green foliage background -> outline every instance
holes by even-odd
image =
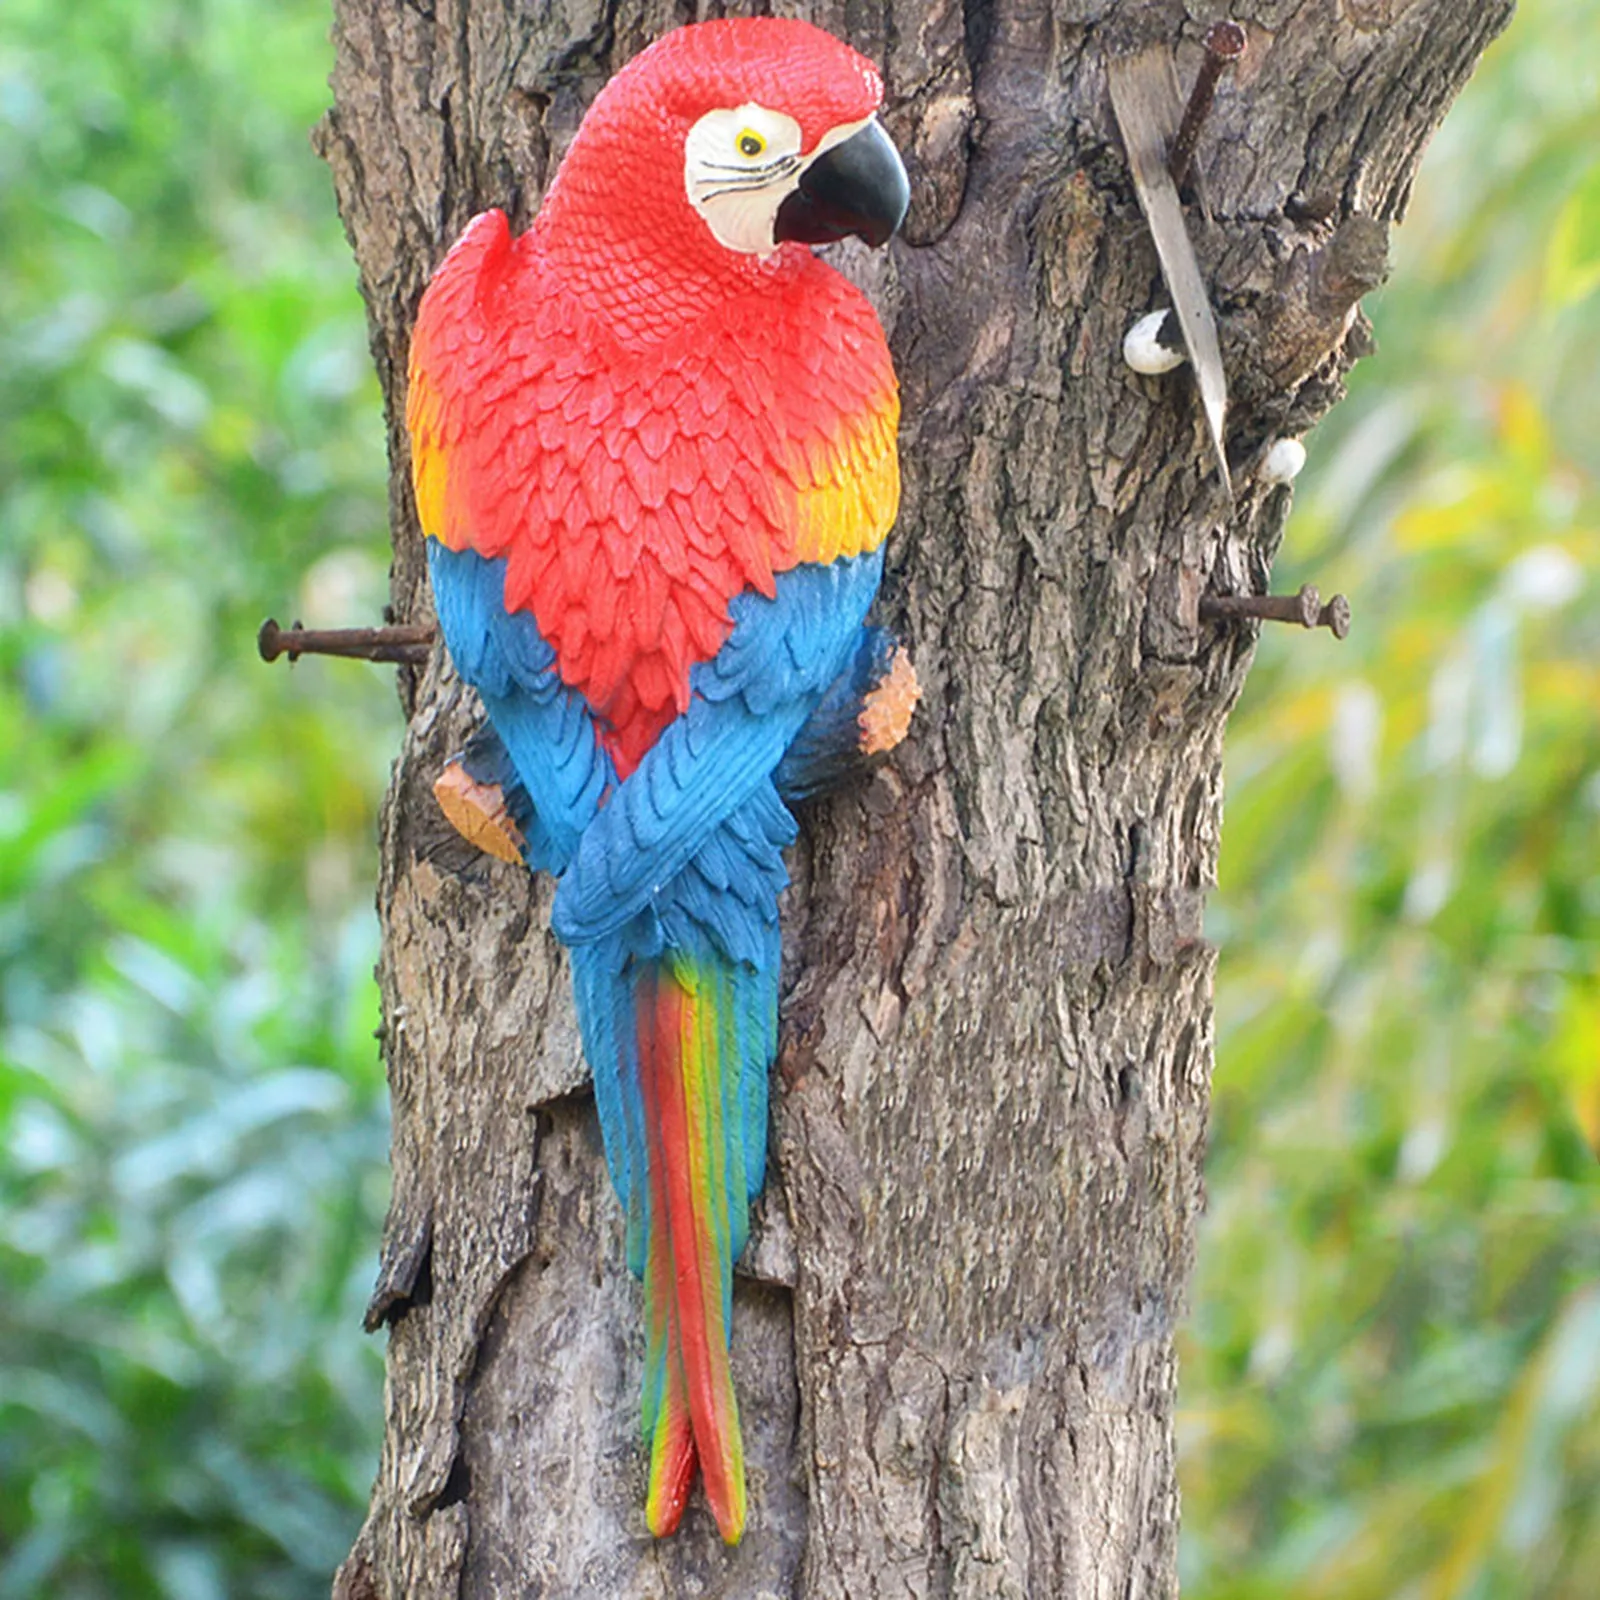
[[[357,1525],[376,1457],[380,1353],[358,1330],[384,1204],[385,1099],[374,1043],[373,813],[399,729],[385,673],[334,662],[264,669],[251,640],[266,611],[335,625],[380,613],[386,557],[382,433],[349,255],[305,132],[326,104],[324,0],[7,0],[0,12],[0,1600],[321,1596]],[[1312,441],[1279,579],[1345,589],[1359,616],[1349,644],[1279,631],[1267,637],[1230,735],[1229,819],[1212,931],[1222,947],[1211,1199],[1184,1358],[1185,1593],[1208,1599],[1590,1600],[1600,1559],[1600,1011],[1600,20],[1592,0],[1529,0],[1436,142],[1400,240],[1395,284],[1371,305],[1382,349]]]
[[[1590,1600],[1600,1592],[1600,1016],[1600,293],[1600,9],[1592,0],[1527,0],[1436,138],[1397,244],[1393,282],[1370,306],[1381,348],[1313,439],[1275,588],[1313,581],[1351,595],[1357,627],[1344,647],[1279,628],[1265,639],[1228,737],[1228,804],[1212,934],[1221,946],[1214,1123],[1195,1307],[1182,1352],[1186,1592],[1204,1600]]]
[[[359,1331],[385,1195],[386,1107],[375,1043],[374,808],[400,728],[392,685],[376,670],[263,667],[251,641],[267,610],[330,622],[379,614],[386,582],[384,443],[352,264],[306,132],[326,104],[327,12],[317,0],[266,5],[245,0],[5,0],[0,7],[0,1600],[325,1596],[374,1473],[382,1355]]]

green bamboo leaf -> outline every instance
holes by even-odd
[[[1588,297],[1600,283],[1600,163],[1592,167],[1560,208],[1550,239],[1545,264],[1545,298],[1554,309],[1563,310]]]

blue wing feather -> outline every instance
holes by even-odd
[[[780,941],[776,904],[788,877],[781,857],[796,828],[773,780],[786,753],[826,694],[860,654],[863,619],[881,578],[882,552],[783,573],[772,599],[746,592],[730,605],[734,627],[717,656],[693,669],[691,708],[667,728],[630,777],[619,784],[586,703],[561,682],[552,652],[530,614],[504,612],[504,563],[430,543],[430,564],[441,627],[460,675],[477,688],[533,809],[528,864],[561,873],[552,923],[570,952],[584,1050],[592,1069],[609,1170],[627,1218],[628,1264],[642,1275],[650,1229],[649,1143],[640,1084],[634,996],[638,965],[670,951],[693,958],[718,974],[715,1009],[723,1059],[739,1065],[723,1086],[724,1168],[729,1176],[720,1226],[736,1258],[747,1240],[749,1205],[765,1183],[769,1067],[776,1050]]]
[[[802,566],[778,576],[774,598],[746,591],[730,607],[735,627],[716,656],[693,669],[691,707],[666,730],[587,828],[557,893],[551,925],[564,943],[577,944],[612,934],[644,913],[669,909],[661,895],[727,820],[751,805],[745,837],[727,841],[737,857],[751,851],[763,877],[793,837],[793,824],[772,786],[771,776],[829,685],[848,664],[882,571],[880,551],[822,566]]]
[[[458,674],[479,691],[491,721],[532,804],[535,819],[526,832],[525,858],[534,870],[564,871],[615,772],[597,736],[596,722],[581,696],[560,681],[554,654],[529,612],[507,613],[504,602],[505,558],[487,559],[471,551],[452,551],[432,538],[428,542],[430,572],[440,626]]]
[[[627,1215],[630,1267],[642,1274],[649,1224],[648,1152],[631,997],[634,967],[671,950],[719,973],[716,1009],[724,1060],[739,1063],[724,1087],[724,1170],[730,1175],[723,1226],[734,1259],[747,1243],[749,1205],[765,1184],[769,1068],[776,1052],[780,939],[776,903],[787,878],[782,855],[796,828],[771,779],[784,751],[859,648],[861,624],[882,573],[877,553],[823,567],[801,568],[779,576],[775,599],[747,593],[733,602],[734,629],[718,655],[695,670],[692,702],[590,822],[558,888],[553,928],[571,950],[580,1016],[613,1183]]]

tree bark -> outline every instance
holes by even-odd
[[[400,676],[410,726],[382,819],[385,1041],[394,1104],[394,1192],[370,1322],[390,1324],[386,1442],[369,1518],[335,1586],[345,1596],[1142,1597],[1177,1593],[1173,1338],[1194,1256],[1211,1064],[1213,954],[1201,931],[1221,823],[1221,733],[1252,656],[1253,624],[1198,621],[1201,594],[1263,591],[1290,499],[1255,475],[1266,444],[1315,423],[1370,340],[1356,301],[1381,275],[1371,247],[1402,213],[1421,150],[1512,0],[1240,0],[1250,46],[1201,137],[1197,162],[1212,220],[1188,207],[1234,394],[1228,437],[1239,501],[1230,511],[1209,463],[1190,374],[1136,378],[1119,357],[1126,326],[1166,298],[1109,107],[1107,56],[1166,38],[1187,86],[1216,6],[1119,0],[782,0],[881,61],[916,199],[904,234],[886,254],[836,253],[881,307],[903,385],[905,496],[879,613],[910,642],[926,692],[907,747],[866,786],[807,812],[784,910],[786,995],[773,1112],[774,1171],[735,1294],[734,1362],[750,1460],[751,1531],[728,1552],[696,1498],[677,1538],[657,1544],[645,1533],[637,1403],[643,1340],[544,884],[468,849],[438,814],[428,787],[477,712],[441,657]],[[433,5],[337,0],[335,104],[319,132],[359,267],[389,418],[396,619],[430,615],[402,424],[408,328],[427,276],[471,214],[499,204],[524,226],[581,114],[611,70],[693,10],[664,0],[437,0]]]

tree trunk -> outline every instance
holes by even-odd
[[[1106,58],[1166,38],[1187,85],[1215,7],[1119,0],[782,1],[881,61],[916,199],[904,234],[887,253],[838,252],[883,311],[903,386],[905,496],[879,613],[909,641],[926,691],[908,745],[864,787],[807,812],[784,907],[786,992],[773,1109],[774,1171],[735,1293],[734,1363],[750,1465],[750,1533],[726,1551],[696,1497],[677,1538],[657,1544],[645,1533],[637,1405],[643,1337],[558,948],[547,931],[550,885],[471,851],[443,822],[428,787],[477,714],[441,656],[400,678],[410,725],[382,820],[382,981],[394,1116],[394,1193],[370,1321],[390,1324],[386,1442],[369,1518],[335,1586],[346,1596],[1160,1597],[1176,1593],[1175,1348],[1193,1256],[1211,1069],[1213,956],[1201,920],[1218,853],[1223,725],[1250,663],[1255,624],[1199,621],[1200,595],[1264,590],[1290,498],[1257,475],[1263,447],[1316,421],[1368,340],[1356,299],[1374,284],[1371,225],[1400,217],[1420,152],[1512,0],[1240,0],[1250,46],[1199,142],[1205,202],[1188,208],[1234,394],[1228,439],[1239,501],[1230,512],[1209,461],[1190,374],[1136,378],[1119,356],[1126,326],[1166,296],[1109,106]],[[319,133],[357,258],[390,419],[395,616],[430,614],[401,421],[408,331],[425,278],[472,213],[499,204],[524,226],[584,109],[612,69],[691,11],[663,0],[439,0],[432,6],[337,0],[335,105]]]

